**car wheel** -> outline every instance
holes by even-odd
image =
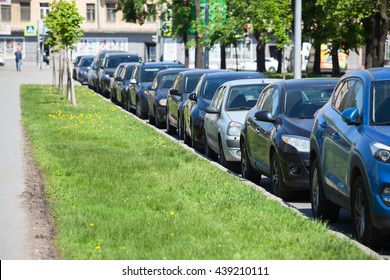
[[[168,116],[167,115],[166,122],[166,129],[168,134],[171,135],[175,134],[176,132],[175,128],[170,124]]]
[[[144,119],[145,118],[145,114],[143,113],[142,112],[141,102],[137,99],[136,102],[136,114],[140,119]]]
[[[183,123],[183,136],[184,140],[183,138],[185,145],[186,143],[189,147],[191,144],[191,139],[188,135],[186,131],[187,131],[187,128],[185,120]]]
[[[291,198],[292,192],[290,188],[285,184],[280,168],[279,160],[277,155],[275,152],[272,156],[271,163],[271,184],[273,193],[277,196],[285,200],[287,200]]]
[[[215,153],[211,148],[208,143],[206,135],[206,133],[204,130],[205,151],[204,149],[205,153],[205,157],[206,156],[211,159],[214,160],[217,158]]]
[[[178,111],[177,127],[179,139],[182,140],[184,139],[184,134],[182,121],[180,115],[180,114]]]
[[[229,169],[232,169],[232,166],[230,162],[226,161],[226,158],[224,152],[223,146],[221,140],[221,138],[219,138],[219,149],[218,160],[219,164],[220,164],[225,167]]]
[[[156,113],[156,109],[154,107],[154,111],[155,119],[156,127],[161,129],[162,127],[163,129],[166,124],[166,122],[161,122]]]
[[[376,250],[380,249],[383,245],[385,240],[385,236],[378,229],[374,227],[372,221],[370,208],[367,196],[364,187],[364,183],[362,177],[358,177],[355,182],[353,187],[352,198],[352,213],[357,240],[362,243]]]
[[[268,70],[268,72],[276,72],[276,69],[274,67],[270,67]]]
[[[126,110],[129,112],[131,112],[131,105],[130,98],[127,99],[126,97]]]
[[[261,174],[255,171],[252,166],[249,157],[246,147],[246,143],[242,143],[241,146],[241,152],[242,150],[241,157],[241,169],[242,177],[249,180],[253,182],[253,183],[260,184],[261,178]]]
[[[195,150],[199,150],[199,148],[198,144],[195,139],[194,132],[194,128],[192,124],[191,129],[191,145]]]
[[[324,192],[323,186],[323,182],[321,176],[317,159],[315,159],[312,164],[310,173],[311,177],[311,197],[312,213],[314,218],[325,220],[333,222],[337,220],[339,215],[340,207],[335,204],[327,199]]]
[[[149,124],[154,125],[156,125],[156,120],[154,116],[155,116],[155,113],[153,117],[151,113],[149,113]]]

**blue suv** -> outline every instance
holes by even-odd
[[[380,249],[390,233],[390,68],[375,68],[365,70],[357,70],[343,76],[338,83],[328,103],[317,113],[310,139],[310,155],[311,169],[310,173],[311,185],[311,200],[313,217],[333,221],[338,218],[340,207],[351,211],[358,241],[374,249]]]

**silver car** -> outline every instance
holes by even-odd
[[[234,168],[234,163],[239,163],[241,159],[240,142],[240,132],[247,113],[250,109],[256,105],[259,96],[261,92],[268,84],[278,79],[250,79],[230,81],[225,83],[218,88],[210,104],[206,109],[206,114],[204,127],[205,143],[205,155],[211,158],[217,158],[219,163],[227,168]]]

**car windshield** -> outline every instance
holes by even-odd
[[[87,58],[83,59],[80,63],[82,64],[80,66],[84,67],[91,66],[93,59],[94,58]]]
[[[168,74],[163,76],[160,82],[160,88],[171,88],[175,79],[177,75],[177,73],[171,73],[173,74]]]
[[[372,123],[380,125],[390,125],[390,114],[388,110],[390,109],[390,80],[386,80],[384,81],[379,81],[373,82],[371,103],[372,107]]]
[[[231,78],[219,78],[221,79],[217,79],[207,80],[204,87],[203,94],[203,98],[212,100],[213,97],[217,88],[221,85],[227,81],[232,80]]]
[[[235,86],[231,88],[227,101],[227,111],[238,110],[249,110],[256,105],[256,103],[261,92],[267,84],[259,84],[257,85],[245,85]]]
[[[116,68],[120,63],[129,62],[138,62],[138,57],[128,55],[130,56],[125,56],[111,57],[108,59],[107,66],[105,67],[110,68]]]
[[[163,67],[155,67],[151,68],[144,67],[146,68],[142,68],[141,79],[142,82],[152,82],[154,78],[160,70],[165,69],[167,68]]]
[[[314,118],[315,112],[325,105],[325,104],[329,99],[332,93],[334,86],[327,85],[323,86],[317,84],[310,87],[308,87],[288,90],[285,95],[284,102],[284,111],[287,116],[291,118],[306,118],[310,119]]]
[[[185,80],[184,92],[190,93],[194,91],[196,87],[198,82],[199,82],[201,75],[191,75],[186,77]]]

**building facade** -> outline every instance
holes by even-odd
[[[75,48],[72,54],[73,57],[79,54],[92,54],[102,49],[116,49],[125,50],[134,53],[138,53],[146,61],[151,61],[156,60],[157,54],[156,44],[153,40],[156,33],[158,23],[152,18],[148,19],[143,25],[125,22],[121,11],[115,11],[118,0],[77,0],[76,2],[79,12],[85,19],[82,25],[84,34],[81,41]],[[49,13],[51,0],[1,0],[0,13],[0,50],[8,60],[14,57],[14,53],[18,47],[22,50],[24,59],[29,60],[37,60],[39,47],[38,40],[45,40],[41,37],[37,37],[43,27],[42,23],[45,16]]]

